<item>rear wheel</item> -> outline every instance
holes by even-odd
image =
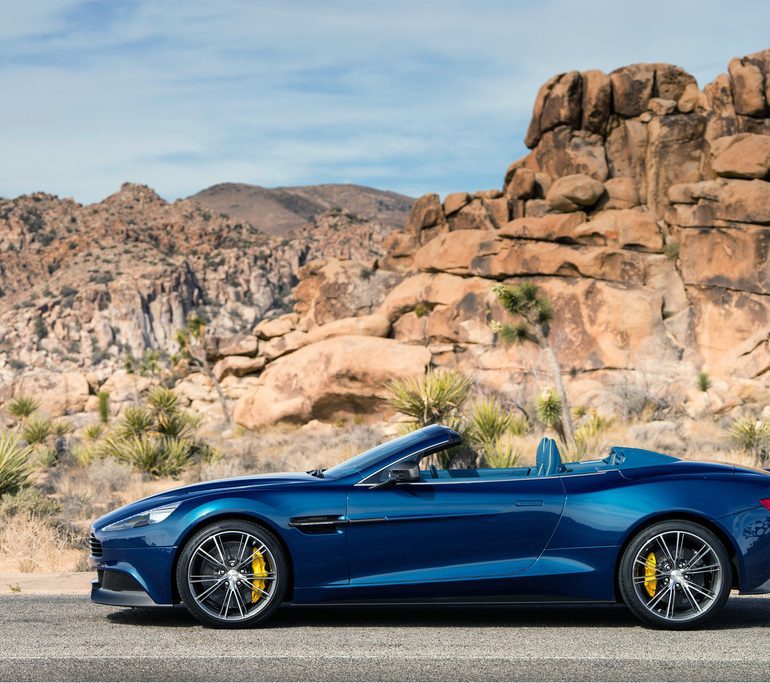
[[[177,567],[176,578],[178,590],[186,607],[200,621],[206,625],[223,628],[240,628],[257,625],[269,618],[280,605],[286,592],[288,568],[285,552],[273,534],[256,524],[241,520],[226,520],[211,524],[198,532],[184,545]]]
[[[729,557],[721,541],[707,528],[686,520],[673,520],[652,525],[638,534],[624,552],[620,565],[619,585],[624,602],[639,619],[655,627],[670,629],[686,629],[698,627],[713,617],[723,606],[729,596],[732,584],[732,571]]]

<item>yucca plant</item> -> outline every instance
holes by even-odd
[[[155,421],[153,414],[145,408],[140,406],[129,406],[124,412],[120,420],[117,431],[118,435],[122,438],[126,438],[139,437],[144,435],[154,427]]]
[[[511,468],[516,466],[521,456],[521,451],[508,440],[501,438],[493,442],[484,445],[483,450],[484,459],[488,467],[497,468]]]
[[[707,392],[711,387],[712,385],[710,377],[706,371],[702,371],[698,373],[696,383],[699,390],[703,392]]]
[[[24,440],[33,445],[38,444],[44,444],[52,433],[52,425],[50,420],[44,417],[38,416],[32,416],[24,423],[21,434]]]
[[[471,412],[470,429],[471,437],[473,441],[483,447],[488,444],[493,444],[500,440],[511,428],[511,415],[495,396],[479,400],[475,403]]]
[[[103,425],[99,423],[94,423],[86,426],[83,431],[83,434],[86,439],[90,441],[95,441],[99,439],[102,435],[104,431]]]
[[[172,390],[160,385],[150,387],[146,394],[146,405],[155,416],[162,415],[170,415],[176,413],[179,407],[179,400],[177,395]]]
[[[531,431],[532,427],[531,423],[525,415],[513,414],[510,421],[509,433],[514,436],[523,436],[527,434]]]
[[[9,493],[14,493],[26,483],[30,473],[30,462],[31,446],[20,446],[16,434],[10,432],[0,433],[0,496]]]
[[[98,402],[97,409],[100,421],[104,424],[108,424],[110,417],[110,405],[109,400],[110,396],[108,391],[102,390],[97,393],[97,398]]]
[[[564,441],[571,445],[574,439],[574,432],[567,394],[564,386],[560,364],[554,350],[549,341],[550,328],[554,315],[554,309],[549,299],[542,295],[539,287],[530,281],[514,285],[498,284],[491,288],[502,306],[514,319],[513,323],[492,322],[492,328],[503,342],[510,343],[535,342],[543,351],[550,365],[552,377],[562,412],[560,420],[560,433]]]
[[[72,421],[65,419],[61,419],[52,423],[51,428],[53,434],[57,437],[63,437],[72,432],[73,428]]]
[[[592,411],[584,422],[578,426],[575,432],[575,454],[577,459],[581,459],[599,449],[601,445],[600,442],[604,434],[614,423],[614,418],[600,415],[596,411]]]
[[[40,405],[39,401],[30,396],[22,395],[15,398],[10,401],[7,408],[10,415],[21,420],[26,419],[39,409]]]
[[[424,376],[392,380],[389,385],[390,394],[389,403],[392,408],[412,418],[414,422],[421,426],[443,422],[450,416],[459,412],[466,401],[472,387],[472,382],[461,373],[455,370],[429,370]]]
[[[767,463],[770,453],[770,423],[764,420],[746,416],[735,420],[729,427],[729,438],[734,446],[755,457],[763,464]]]
[[[144,435],[121,439],[108,438],[103,442],[102,451],[119,461],[127,462],[134,467],[155,477],[170,476],[176,476],[190,463],[192,454],[192,446],[190,442],[169,437],[155,437]]]
[[[535,401],[536,414],[539,421],[548,428],[558,432],[563,439],[562,418],[563,412],[562,407],[562,403],[558,395],[551,388],[545,388],[540,392]]]

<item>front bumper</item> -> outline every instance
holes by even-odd
[[[92,553],[89,558],[90,564],[97,572],[97,579],[92,581],[91,598],[94,603],[121,606],[170,606],[174,604],[173,579],[173,563],[175,548],[171,547],[138,548],[117,548],[105,543],[103,548],[100,543],[96,548],[92,545]]]
[[[91,581],[91,599],[94,603],[119,606],[140,607],[149,607],[160,606],[127,574],[110,571],[99,570],[97,578]]]

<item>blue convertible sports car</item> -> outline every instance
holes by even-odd
[[[663,628],[689,628],[702,624],[719,611],[734,587],[747,594],[770,592],[770,473],[724,464],[687,461],[645,450],[614,447],[604,459],[563,464],[553,439],[542,439],[534,468],[437,470],[429,456],[460,444],[459,434],[444,426],[430,426],[379,446],[330,469],[305,473],[252,476],[197,484],[156,495],[110,513],[93,523],[90,558],[99,572],[92,589],[92,601],[125,607],[182,604],[204,624],[220,627],[251,626],[265,621],[281,604],[449,602],[624,602],[643,622]]]

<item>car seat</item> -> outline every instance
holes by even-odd
[[[543,437],[539,443],[536,454],[536,466],[530,471],[530,476],[550,476],[563,471],[561,457],[556,442],[548,437]]]

